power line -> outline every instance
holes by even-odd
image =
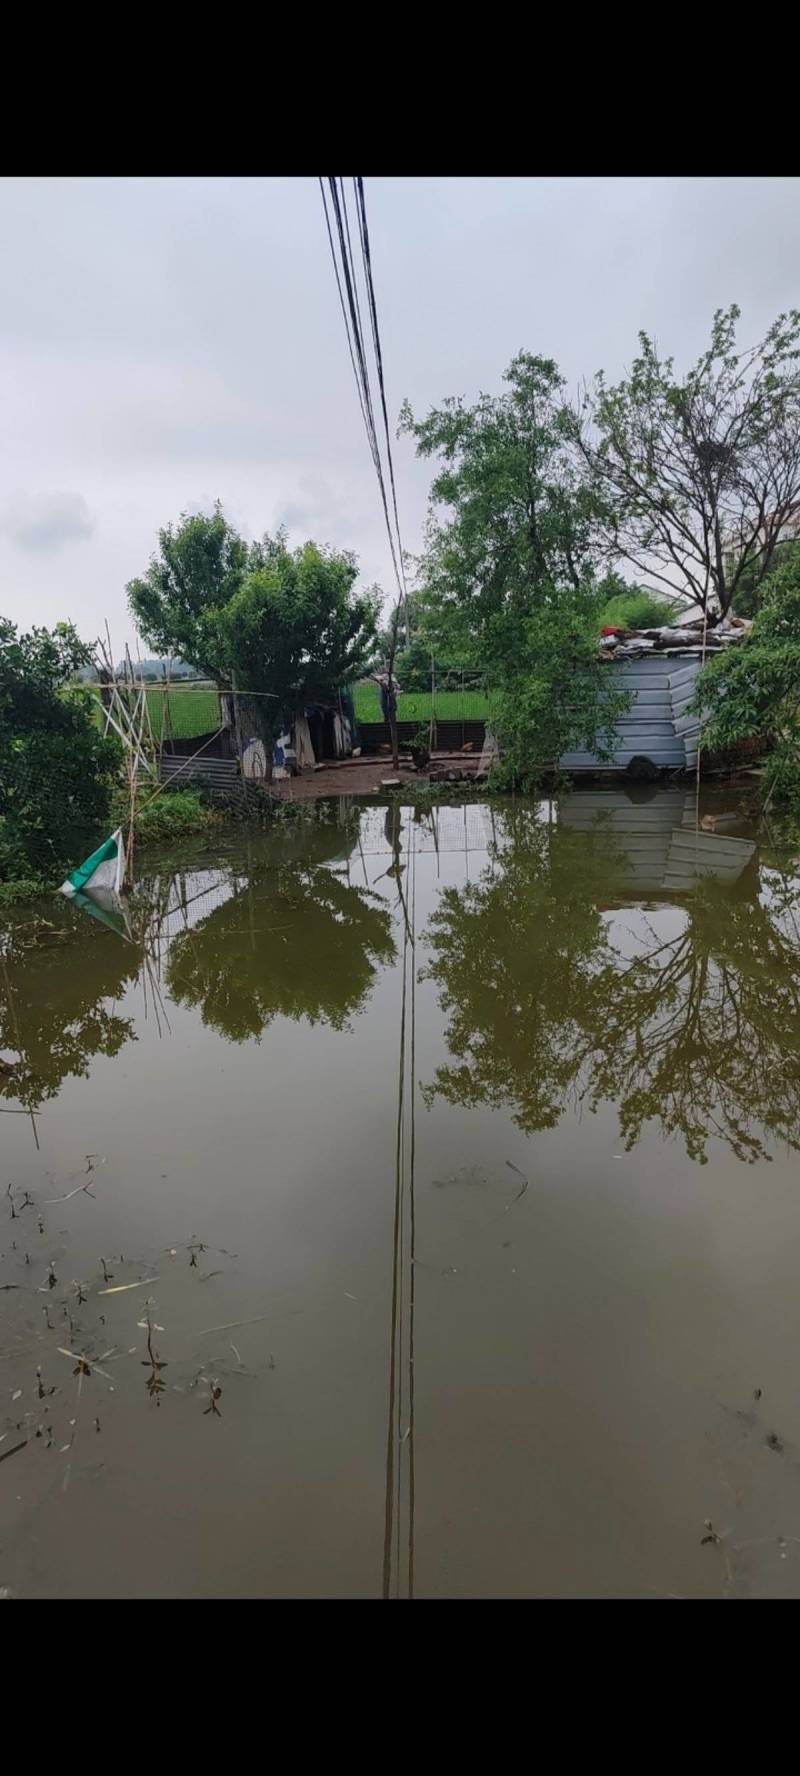
[[[363,183],[363,179],[359,177],[354,182],[356,193],[363,259],[372,326],[373,340],[379,383],[395,523],[399,546],[400,542],[400,530],[397,499],[385,390],[382,353],[381,349],[372,271],[370,246]],[[404,594],[407,598],[402,549],[400,546],[400,557]]]
[[[338,264],[335,251],[324,187],[322,178],[318,178],[321,192],[330,248],[335,274],[350,356],[357,387],[362,414],[369,436],[369,427],[358,370],[356,364],[353,344],[351,338]]]
[[[369,445],[378,480],[399,598],[404,606],[407,637],[409,633],[408,600],[388,418],[382,355],[373,278],[363,179],[353,179],[364,285],[370,317],[373,349],[378,377],[394,523],[392,527],[374,410],[362,321],[344,180],[328,176],[327,181],[339,251],[338,260],[324,183],[321,176],[319,180],[329,242],[350,356]]]
[[[337,230],[349,315],[345,315],[349,343],[352,337],[351,360],[354,366],[368,438],[379,485],[399,594],[403,597],[403,587],[389,514],[380,451],[375,423],[366,351],[359,308],[356,272],[351,249],[343,179],[339,179],[339,190],[335,178],[329,178],[328,183]]]

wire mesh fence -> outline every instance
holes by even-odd
[[[401,727],[410,724],[425,730],[436,745],[438,726],[444,727],[449,739],[464,745],[471,724],[490,722],[491,702],[485,673],[477,671],[438,670],[434,660],[427,687],[420,682],[400,690],[397,701],[397,719]],[[367,680],[352,687],[356,719],[362,727],[384,723],[377,684]]]
[[[400,690],[396,716],[400,724],[435,730],[438,724],[464,729],[460,744],[464,743],[469,723],[488,723],[492,704],[484,672],[439,669],[434,662],[429,685]],[[209,733],[219,727],[220,715],[219,692],[210,680],[147,681],[145,690],[152,729],[156,738],[187,739]],[[377,683],[365,679],[353,686],[353,699],[356,718],[360,726],[385,725]],[[93,686],[100,702],[100,686]]]

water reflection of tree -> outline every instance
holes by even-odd
[[[277,1015],[328,1023],[339,1030],[360,1007],[374,978],[376,964],[390,962],[394,954],[390,913],[377,897],[368,897],[330,869],[294,860],[267,867],[256,865],[243,886],[197,926],[172,940],[165,978],[174,1000],[200,1009],[203,1019],[234,1041],[258,1035]]]
[[[94,1055],[114,1056],[134,1034],[132,1020],[117,1014],[112,1005],[138,973],[142,957],[136,947],[67,906],[54,908],[50,923],[9,917],[2,932],[3,960],[0,969],[0,1096],[29,1110],[56,1095],[66,1077],[86,1075]]]
[[[462,1104],[514,1105],[519,1124],[529,1130],[555,1126],[578,1073],[582,1027],[575,987],[605,943],[605,928],[598,906],[608,895],[609,851],[605,842],[598,846],[579,833],[557,833],[535,822],[525,809],[502,821],[509,847],[477,882],[461,890],[446,888],[425,934],[434,956],[427,972],[439,985],[442,1006],[449,1018],[447,1037],[454,1064],[438,1069],[434,1089]]]
[[[447,891],[427,930],[433,957],[428,971],[439,987],[453,1062],[440,1068],[429,1091],[461,1104],[512,1105],[519,1124],[528,1131],[554,1126],[571,1095],[595,1108],[602,1098],[618,1103],[623,1141],[631,1148],[648,1118],[659,1120],[665,1133],[681,1135],[691,1156],[702,1161],[709,1136],[720,1135],[741,1159],[754,1159],[765,1152],[764,1132],[800,1147],[800,942],[773,905],[769,910],[756,896],[754,874],[731,889],[707,878],[685,902],[679,935],[666,938],[641,916],[635,952],[624,954],[599,908],[621,894],[620,863],[604,837],[528,825],[513,832],[510,847],[471,889]]]

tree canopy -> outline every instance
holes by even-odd
[[[0,879],[50,882],[74,859],[75,847],[88,830],[107,817],[120,748],[114,736],[102,737],[96,722],[96,705],[93,693],[84,687],[70,686],[67,681],[89,658],[89,652],[71,625],[58,625],[53,632],[37,628],[21,635],[11,622],[0,618]]]
[[[353,554],[322,548],[311,542],[291,552],[281,536],[263,544],[263,565],[248,576],[226,604],[214,612],[207,623],[208,644],[219,670],[235,677],[240,690],[272,694],[266,718],[274,732],[304,704],[329,697],[364,673],[374,652],[379,604],[376,591],[353,592],[359,568]]]
[[[437,617],[447,639],[460,636],[473,654],[500,642],[498,620],[502,617],[511,648],[515,626],[526,619],[533,603],[562,585],[585,589],[591,544],[591,504],[577,476],[569,448],[570,417],[563,379],[554,361],[520,352],[503,375],[509,391],[497,397],[483,393],[472,407],[453,397],[418,421],[405,401],[400,427],[415,438],[418,456],[442,459],[431,486],[422,578],[431,627]]]
[[[499,396],[481,395],[473,406],[452,398],[418,421],[405,402],[400,427],[414,437],[419,455],[440,459],[431,488],[425,550],[419,569],[426,630],[436,650],[484,669],[496,695],[496,718],[512,768],[529,777],[577,741],[600,745],[611,733],[620,705],[601,678],[596,645],[599,592],[593,564],[593,497],[579,476],[572,448],[573,419],[565,397],[565,383],[554,361],[520,352],[504,375],[508,390]]]
[[[253,725],[266,734],[275,733],[306,701],[326,697],[364,672],[373,654],[379,604],[378,590],[354,591],[358,570],[356,556],[309,542],[292,551],[283,532],[249,545],[232,528],[218,503],[212,515],[184,516],[177,527],[168,526],[159,533],[159,548],[144,577],[131,581],[127,589],[131,611],[148,645],[182,654],[226,689],[233,685],[264,697]]]
[[[263,558],[260,545],[248,545],[228,522],[218,501],[212,514],[183,514],[178,526],[168,525],[159,531],[159,551],[153,555],[144,576],[133,579],[127,588],[130,611],[147,644],[164,653],[177,653],[213,678],[217,671],[209,628],[209,617],[224,607],[240,588],[250,568],[260,566]]]
[[[684,377],[677,376],[672,357],[662,357],[655,340],[642,331],[630,375],[610,386],[601,371],[586,391],[575,417],[579,460],[583,462],[585,485],[608,556],[630,562],[644,581],[667,593],[679,593],[703,611],[727,613],[746,575],[756,587],[770,569],[774,553],[800,502],[800,310],[780,315],[757,346],[739,350],[735,333],[741,311],[734,305],[715,314],[708,348]]]
[[[752,619],[761,607],[772,576],[778,568],[786,566],[794,559],[800,564],[800,545],[796,521],[792,526],[792,532],[776,544],[771,562],[769,574],[765,577],[761,571],[761,562],[757,560],[746,563],[737,585],[733,600],[733,608],[736,614]]]

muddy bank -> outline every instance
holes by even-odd
[[[335,796],[361,796],[379,792],[384,779],[397,779],[417,783],[426,781],[425,775],[402,763],[395,772],[390,759],[346,761],[336,765],[324,766],[281,781],[274,781],[270,786],[272,793],[284,800],[304,801]]]

